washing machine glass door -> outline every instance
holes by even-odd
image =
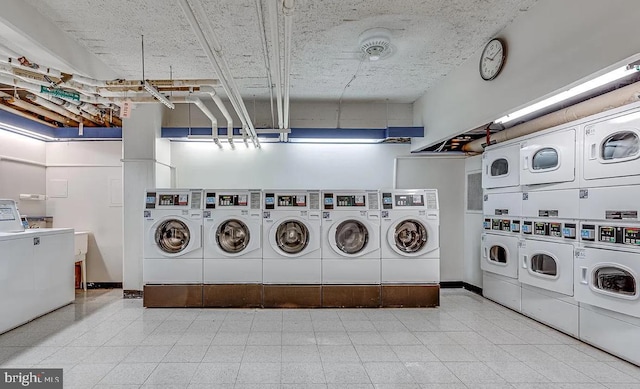
[[[573,266],[574,250],[573,245],[553,242],[530,240],[525,240],[521,246],[519,253],[522,267],[518,273],[518,278],[522,283],[563,294],[573,297]]]
[[[250,241],[250,231],[247,225],[241,221],[236,219],[229,219],[220,224],[216,232],[216,241],[221,250],[227,253],[236,254],[241,252],[246,249]]]
[[[361,221],[350,219],[342,222],[337,226],[335,234],[335,242],[338,249],[343,253],[351,255],[361,252],[366,246],[369,240],[369,233],[367,228]]]
[[[401,253],[412,254],[416,253],[423,249],[427,242],[429,237],[428,236],[427,230],[423,223],[414,219],[407,219],[398,223],[395,228],[393,237],[395,246]]]
[[[178,254],[184,251],[187,247],[191,238],[191,234],[189,228],[183,221],[176,219],[169,219],[159,224],[155,232],[155,242],[162,252],[169,254]]]
[[[285,253],[290,255],[299,254],[308,246],[310,238],[309,230],[301,221],[295,220],[286,220],[279,224],[276,230],[275,240],[278,247],[281,250]]]

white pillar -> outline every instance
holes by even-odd
[[[138,104],[132,111],[131,117],[123,120],[123,202],[123,289],[126,297],[133,297],[140,296],[143,284],[142,271],[143,245],[143,224],[144,196],[146,188],[155,188],[157,183],[165,184],[168,180],[165,175],[166,165],[170,165],[170,158],[167,154],[167,146],[168,140],[161,139],[161,130],[163,110],[163,105],[159,104]],[[157,169],[159,165],[165,169]],[[159,153],[161,161],[157,160]]]

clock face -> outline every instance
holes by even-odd
[[[481,77],[485,80],[491,80],[498,76],[503,66],[506,57],[505,52],[505,48],[501,40],[493,39],[485,47],[481,56],[479,67]]]

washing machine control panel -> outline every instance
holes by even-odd
[[[528,235],[544,236],[556,238],[576,239],[576,223],[564,223],[556,221],[552,222],[546,221],[524,221],[521,227],[522,233]],[[515,228],[521,228],[519,226]],[[513,225],[512,230],[513,232]]]
[[[562,229],[562,236],[569,239],[576,239],[576,224],[574,223],[564,223],[564,227]]]
[[[581,230],[581,239],[584,241],[595,241],[595,225],[585,224],[583,224]]]
[[[264,205],[267,210],[283,207],[306,208],[308,207],[307,196],[306,194],[291,194],[269,193],[265,193],[264,198]]]
[[[529,221],[524,221],[522,228],[522,229],[523,234],[525,234],[529,235],[533,233],[533,222]]]
[[[162,208],[167,209],[171,209],[175,207],[183,208],[200,209],[201,207],[202,195],[202,191],[197,191],[178,193],[156,192],[158,191],[150,192],[152,191],[146,193],[145,200],[145,208],[148,209]]]
[[[512,232],[517,233],[518,233],[521,231],[521,227],[520,220],[512,220],[511,223],[510,227]]]
[[[483,222],[483,228],[486,230],[490,230],[492,226],[491,219],[487,218],[485,218]]]
[[[598,239],[600,242],[640,246],[640,227],[608,226],[598,226]]]

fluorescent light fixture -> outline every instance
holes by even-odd
[[[171,109],[175,109],[175,105],[166,97],[163,95],[153,86],[146,80],[143,83],[143,88],[155,98],[166,106]]]
[[[0,122],[0,129],[1,129],[18,134],[29,137],[41,140],[53,141],[58,139],[49,136],[32,131],[17,127],[6,123]]]
[[[558,94],[504,116],[495,120],[494,123],[504,124],[534,112],[550,106],[606,84],[625,77],[639,70],[637,66],[629,67],[625,65],[622,67],[583,83]]]
[[[369,144],[373,144],[381,142],[384,139],[372,138],[361,139],[355,138],[295,138],[289,137],[289,142],[296,143],[304,143],[327,144],[360,144],[364,143]]]

